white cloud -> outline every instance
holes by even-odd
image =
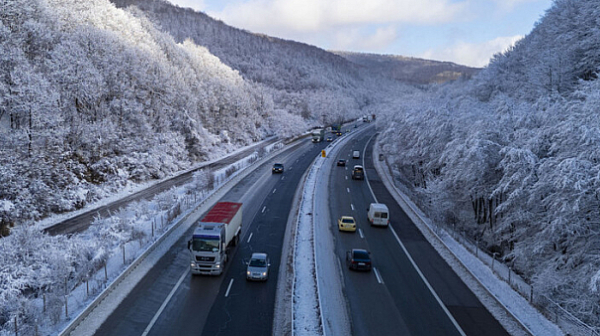
[[[332,33],[334,41],[331,48],[335,50],[364,51],[372,52],[384,50],[397,40],[398,36],[396,28],[393,24],[388,26],[379,27],[374,33],[370,34],[363,29],[357,28],[340,29]]]
[[[169,0],[170,2],[183,8],[191,8],[197,11],[203,11],[206,9],[205,2],[204,0]]]
[[[438,60],[449,61],[464,65],[476,67],[482,67],[487,65],[494,54],[505,51],[516,43],[520,39],[524,37],[520,35],[515,36],[505,37],[499,37],[479,44],[460,41],[448,48],[440,49],[431,49],[424,53],[421,57],[428,59],[433,59]]]
[[[398,24],[408,23],[417,24],[434,24],[450,22],[458,18],[466,10],[467,0],[457,3],[446,0],[329,0],[249,0],[227,5],[221,12],[212,12],[208,14],[222,20],[228,24],[253,31],[278,36],[290,32],[301,33],[316,32],[331,28],[350,25],[387,24],[393,23]]]

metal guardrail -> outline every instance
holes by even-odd
[[[142,262],[162,244],[176,231],[185,223],[188,218],[202,208],[206,208],[206,210],[219,199],[215,197],[225,193],[241,180],[252,172],[261,165],[287,149],[286,146],[273,151],[266,156],[252,163],[253,169],[246,168],[244,171],[238,174],[233,178],[220,186],[209,196],[198,205],[195,209],[188,212],[183,218],[173,225],[145,251],[137,258],[104,290],[58,335],[62,336],[70,335],[115,289],[133,273]],[[185,232],[188,228],[179,231]]]
[[[496,259],[494,255],[484,250],[479,248],[479,242],[465,236],[448,225],[440,225],[439,222],[436,226],[443,226],[447,232],[452,232],[454,238],[466,248],[470,250],[478,259],[489,266],[499,278],[506,282],[518,293],[527,300],[547,318],[556,324],[568,335],[600,336],[600,330],[587,324],[582,321],[545,295],[540,294],[536,294],[534,288],[526,280],[521,278],[512,271],[510,267],[501,261]],[[392,171],[384,157],[380,156],[378,161],[384,161],[388,172]],[[392,181],[388,181],[393,187],[398,191]],[[415,213],[420,212],[420,210],[410,209]],[[505,268],[501,272],[499,268]],[[424,225],[431,230],[430,226]],[[484,254],[487,258],[483,258]]]
[[[379,175],[386,186],[396,201],[424,235],[429,242],[437,249],[439,248],[444,249],[445,253],[439,253],[444,257],[448,257],[453,259],[454,263],[462,268],[464,274],[468,274],[472,281],[478,284],[478,286],[486,292],[488,297],[494,301],[497,306],[501,308],[505,316],[511,318],[512,322],[516,323],[521,331],[532,336],[533,334],[522,321],[521,321],[494,295],[480,281],[461,261],[443,241],[433,229],[428,224],[422,213],[411,200],[407,199],[405,195],[398,190],[392,180],[390,180],[391,170],[386,162],[387,171],[384,172],[381,163],[386,160],[373,160],[374,164]],[[379,157],[376,145],[374,149],[373,157]]]

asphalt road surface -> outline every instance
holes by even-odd
[[[314,144],[308,138],[299,145],[281,154],[252,173],[223,197],[220,201],[234,201],[243,203],[242,235],[238,246],[234,248],[222,276],[192,276],[189,272],[189,254],[186,247],[191,231],[179,240],[141,282],[136,287],[98,330],[96,335],[143,335],[146,330],[148,335],[270,335],[272,331],[276,288],[283,238],[294,194],[302,176],[322,148],[326,146],[326,142]],[[271,261],[268,282],[246,282],[245,277],[245,263],[253,252],[267,252]],[[285,172],[281,174],[271,174],[271,166],[275,161],[285,164]],[[149,330],[147,329],[159,309],[174,288],[172,297]],[[178,280],[183,279],[180,286],[176,287]]]
[[[167,180],[157,183],[150,187],[108,204],[65,220],[47,228],[43,231],[51,235],[67,234],[68,235],[86,230],[96,217],[104,218],[108,216],[122,208],[126,207],[130,202],[134,202],[145,199],[151,199],[157,194],[170,189],[174,187],[189,183],[193,180],[193,175],[197,170],[204,169],[211,171],[215,171],[225,167],[246,157],[253,153],[259,148],[278,141],[274,138],[235,154],[185,173],[175,176]]]
[[[351,271],[344,267],[344,290],[349,304],[353,335],[461,335],[454,324],[411,263],[399,242],[399,238],[445,307],[466,335],[509,335],[431,246],[394,200],[382,183],[372,163],[370,135],[365,135],[347,144],[340,152],[340,158],[349,159],[347,167],[335,167],[329,183],[331,223],[336,239],[336,252],[344,266],[344,251],[354,248],[367,248],[372,254],[374,270],[369,273],[362,273]],[[367,209],[370,203],[375,202],[366,181],[352,180],[349,174],[354,164],[364,165],[369,182],[378,201],[387,205],[390,211],[391,228],[371,227],[367,220]],[[356,233],[337,232],[337,218],[343,215],[353,215],[359,227]],[[350,158],[352,151],[359,149],[365,161]],[[367,151],[363,150],[368,142]]]

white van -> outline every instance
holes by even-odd
[[[352,155],[353,157],[353,159],[359,159],[360,157],[360,151],[356,150],[354,150]]]
[[[371,203],[368,209],[368,219],[371,225],[388,226],[389,224],[389,211],[386,205],[379,203]]]

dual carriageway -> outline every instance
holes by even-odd
[[[426,240],[389,193],[374,168],[372,154],[374,126],[362,126],[344,137],[352,137],[340,145],[337,157],[331,157],[326,164],[331,165],[327,188],[328,195],[313,195],[319,200],[328,200],[329,220],[318,224],[328,226],[333,236],[334,253],[339,259],[339,269],[331,273],[340,275],[349,321],[348,329],[354,335],[509,335],[501,326]],[[290,238],[294,220],[294,205],[306,171],[328,142],[312,143],[305,139],[257,168],[219,200],[244,203],[241,242],[232,252],[223,274],[219,277],[193,276],[189,273],[189,253],[186,248],[191,231],[182,236],[128,295],[94,334],[99,335],[268,335],[282,332],[291,334],[290,330],[279,326],[276,311],[282,293],[290,294],[277,286],[286,286],[280,276],[292,273],[287,258],[282,258],[291,248]],[[264,283],[246,282],[245,277],[246,263],[252,252],[267,252],[271,260],[270,279]],[[367,248],[371,253],[374,269],[368,273],[351,272],[344,265],[345,251],[352,248]],[[371,227],[367,221],[366,208],[375,201],[388,205],[391,222],[388,228]],[[337,219],[343,215],[353,216],[357,222],[357,233],[337,232]],[[350,179],[350,170],[355,163],[363,165],[366,173],[365,181]],[[271,166],[275,161],[285,164],[285,174],[271,174]],[[354,149],[360,149],[362,158],[358,161],[350,156]],[[335,167],[338,158],[348,159],[346,167]],[[323,294],[329,289],[321,288]]]

